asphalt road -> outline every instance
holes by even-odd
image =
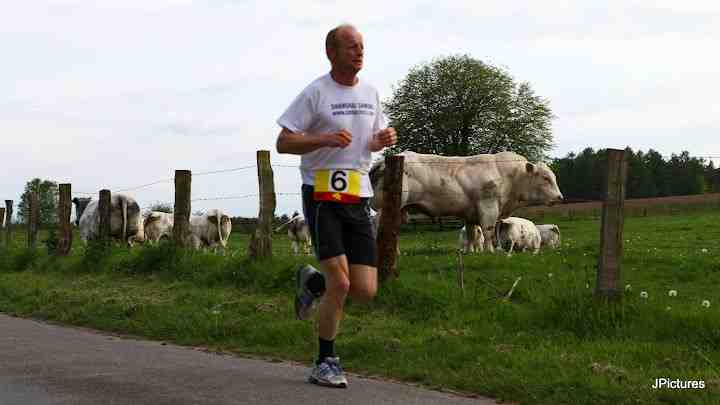
[[[210,353],[197,349],[107,335],[85,329],[59,326],[0,314],[0,405],[90,404],[94,405],[131,404],[135,405],[194,404],[495,404],[494,400],[462,397],[407,385],[375,380],[349,374],[349,389],[336,389],[319,387],[306,382],[308,368],[301,365],[271,362]]]

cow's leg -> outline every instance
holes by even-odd
[[[465,231],[465,236],[466,252],[475,253],[475,242],[477,239],[477,228],[472,224],[466,224]]]
[[[495,232],[495,224],[493,220],[492,222],[488,223],[485,222],[481,223],[481,228],[483,233],[484,239],[484,249],[491,253],[495,252],[493,242],[495,238],[494,234]]]
[[[189,244],[195,251],[199,251],[201,249],[202,243],[201,239],[196,235],[193,234],[189,236]]]
[[[511,257],[512,255],[513,250],[516,243],[515,240],[511,240],[510,248],[509,249],[507,255],[507,257]]]
[[[298,241],[294,240],[291,241],[291,246],[293,253],[293,255],[297,256],[299,253]]]
[[[494,251],[494,246],[493,242],[495,238],[495,224],[499,216],[499,209],[497,201],[491,200],[489,201],[479,201],[476,206],[477,214],[477,219],[472,225],[480,225],[483,232],[485,248],[488,252],[493,253]]]

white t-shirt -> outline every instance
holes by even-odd
[[[295,133],[328,133],[346,129],[352,134],[352,142],[346,148],[324,147],[302,155],[300,168],[304,184],[315,185],[315,170],[330,169],[354,169],[361,173],[360,197],[371,197],[373,193],[368,174],[371,164],[371,152],[368,144],[376,132],[387,127],[377,90],[372,86],[360,79],[354,86],[347,86],[337,83],[329,73],[315,80],[301,92],[277,121],[279,125]]]

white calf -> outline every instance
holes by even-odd
[[[561,244],[561,237],[558,225],[552,224],[545,224],[543,225],[536,225],[539,231],[542,239],[541,244],[544,248],[546,246],[555,249],[559,248]]]
[[[462,227],[459,233],[459,247],[464,253],[479,252],[477,253],[483,252],[484,248],[484,238],[481,226],[476,225],[472,225],[475,230],[475,234],[472,240],[468,239],[468,233],[465,226]]]
[[[287,222],[276,228],[276,233],[286,227],[294,255],[298,255],[300,247],[302,247],[305,254],[311,254],[312,243],[309,229],[304,217],[295,212],[292,218]]]
[[[232,229],[232,225],[230,217],[218,209],[211,209],[203,215],[194,215],[190,217],[190,244],[193,248],[198,249],[203,246],[206,246],[215,249],[219,246],[225,249]]]
[[[173,234],[174,214],[157,211],[152,211],[144,221],[144,230],[146,238],[148,241],[156,243],[164,237],[171,239]]]
[[[527,248],[533,250],[533,254],[538,254],[541,244],[541,236],[539,231],[535,225],[530,221],[526,219],[517,217],[509,217],[500,221],[496,226],[498,245],[502,249],[507,249],[507,255],[511,257],[513,250],[518,250],[525,251]]]

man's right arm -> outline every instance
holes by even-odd
[[[350,144],[352,136],[347,130],[343,130],[333,133],[323,134],[325,133],[295,133],[283,127],[277,139],[276,146],[278,153],[285,153],[301,155],[314,151],[323,147],[339,147],[343,148]]]

